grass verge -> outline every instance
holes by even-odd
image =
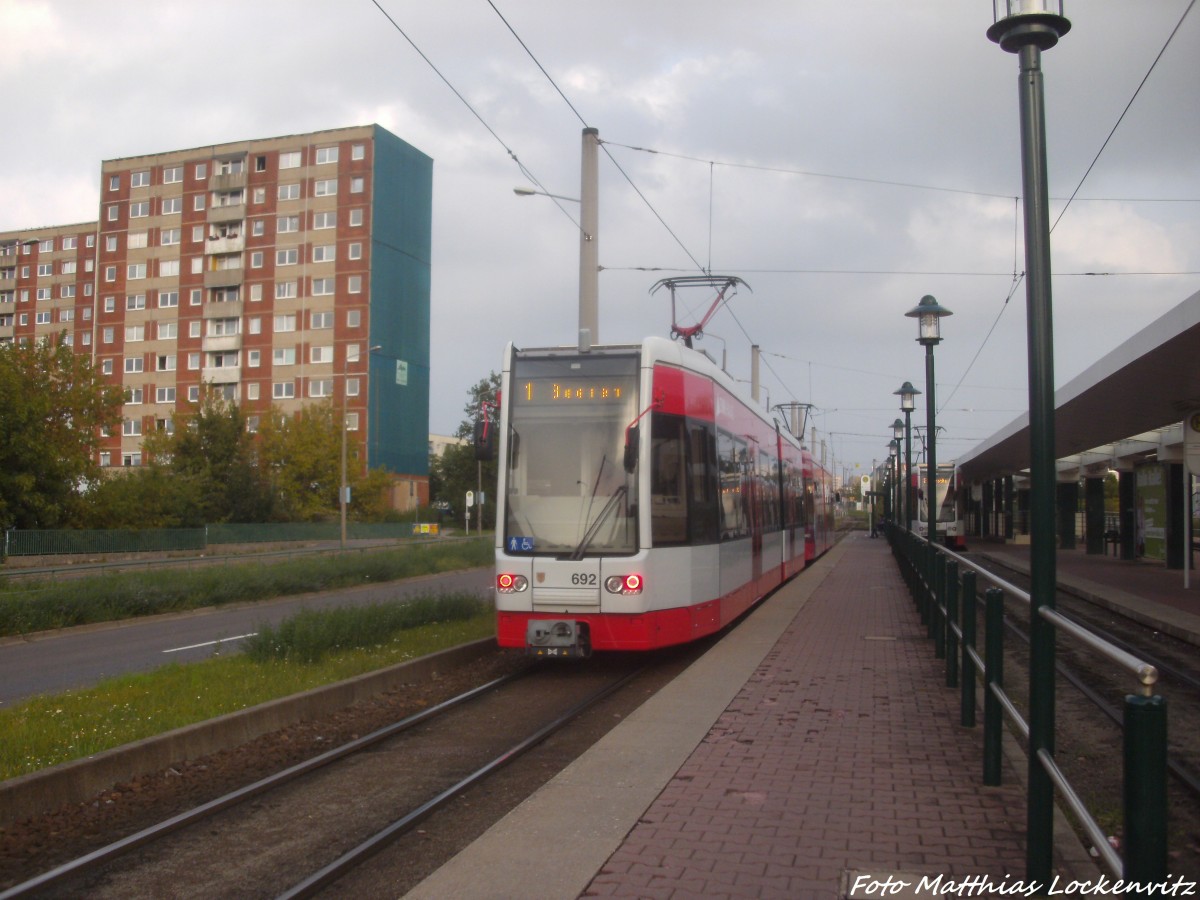
[[[260,629],[266,651],[257,660],[248,653],[214,658],[198,663],[169,665],[149,673],[112,678],[86,690],[36,697],[0,712],[0,781],[263,703],[386,667],[494,634],[494,617],[488,604],[478,599],[453,596],[417,600],[420,616],[398,610],[410,603],[397,602],[359,609],[301,613],[274,629]]]
[[[410,544],[392,551],[303,558],[271,563],[244,563],[188,569],[177,568],[119,573],[41,584],[5,584],[0,587],[0,637],[213,606],[390,581],[491,564],[494,552],[489,539]]]

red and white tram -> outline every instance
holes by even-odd
[[[495,432],[500,460],[497,490],[496,585],[498,644],[546,656],[586,656],[593,651],[648,650],[686,642],[718,631],[824,551],[834,541],[832,478],[791,435],[735,395],[732,379],[702,353],[662,338],[649,338],[640,344],[579,348],[506,349]]]

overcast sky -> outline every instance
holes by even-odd
[[[162,0],[114,3],[0,1],[1,75],[7,126],[0,172],[0,230],[96,220],[101,160],[227,142],[378,122],[434,159],[431,430],[448,434],[459,425],[469,386],[500,367],[502,348],[576,342],[578,262],[577,204],[514,195],[512,187],[527,183],[509,151],[552,193],[579,197],[581,129],[587,124],[600,132],[600,341],[629,342],[671,330],[667,293],[648,293],[659,278],[710,270],[743,278],[750,286],[714,317],[702,345],[748,381],[751,343],[762,346],[764,401],[813,403],[815,424],[839,468],[866,467],[885,454],[903,380],[925,390],[924,353],[907,312],[927,293],[952,310],[936,353],[940,460],[965,453],[1027,409],[1025,284],[1007,301],[1024,260],[1017,198],[1021,187],[1016,59],[986,39],[993,12],[988,0],[746,0],[611,0],[591,4],[525,0],[379,0],[429,64],[370,0]],[[1073,30],[1043,56],[1052,222],[1079,191],[1052,233],[1056,385],[1063,384],[1200,288],[1200,12],[1184,16],[1192,0],[1067,0]],[[696,316],[712,298],[690,298]]]

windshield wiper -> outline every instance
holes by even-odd
[[[623,484],[618,486],[587,531],[578,545],[568,558],[573,561],[580,560],[596,536],[604,522],[617,507],[628,491],[627,486]]]

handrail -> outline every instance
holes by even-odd
[[[1158,678],[1157,667],[1136,657],[1127,651],[1090,632],[1083,626],[1053,608],[1041,607],[1038,612],[1042,618],[1061,628],[1079,641],[1128,671],[1138,679],[1140,692],[1145,696],[1150,696]],[[960,566],[967,566],[1010,595],[1029,605],[1032,599],[1028,593],[963,556],[947,549],[938,549],[942,553],[958,562]],[[914,535],[915,539],[925,542],[925,538]]]
[[[963,676],[962,725],[974,726],[975,687],[982,678],[985,703],[984,726],[984,784],[1000,785],[1002,721],[1008,720],[1096,849],[1099,861],[1117,877],[1152,881],[1165,874],[1166,760],[1166,701],[1153,693],[1159,674],[1156,667],[1086,628],[1083,624],[1046,605],[1037,609],[1041,619],[1137,678],[1141,696],[1125,695],[1124,775],[1126,846],[1125,859],[1118,853],[1061,771],[1050,749],[1031,746],[1031,728],[1003,687],[1003,596],[1008,595],[1031,605],[1030,594],[958,553],[941,547],[931,549],[927,538],[894,527],[888,537],[924,624],[928,620],[936,656],[944,656],[939,647],[953,635],[959,636]],[[980,602],[975,583],[978,575],[994,586],[985,592],[988,613],[987,648],[983,658],[977,653],[973,606]],[[1138,797],[1136,806],[1146,809],[1131,816],[1128,797]],[[947,652],[947,684],[949,688],[954,664]],[[1036,797],[1030,791],[1031,817]],[[958,583],[965,589],[958,603]],[[1046,839],[1052,839],[1053,828],[1046,829]]]

